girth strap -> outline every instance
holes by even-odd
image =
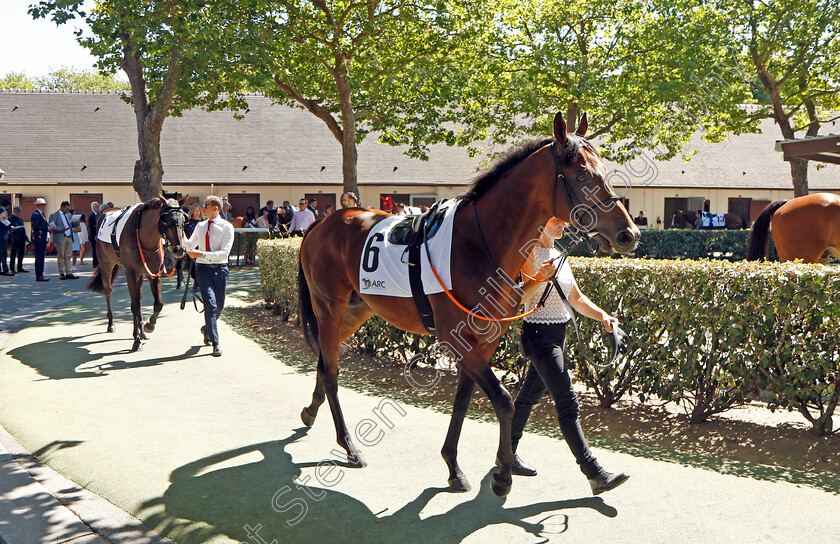
[[[122,219],[131,207],[130,206],[124,208],[113,224],[113,228],[111,234],[111,243],[113,248],[116,254],[118,260],[120,260],[120,251],[118,242],[117,237],[117,233],[119,224]]]

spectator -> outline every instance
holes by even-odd
[[[26,244],[31,240],[27,237],[23,219],[20,217],[22,210],[20,206],[13,207],[13,214],[9,219],[12,229],[10,234],[11,244],[11,251],[10,268],[13,273],[15,270],[15,260],[17,260],[16,273],[28,273],[29,271],[23,268],[22,263],[26,249]]]
[[[257,225],[257,220],[255,211],[252,206],[248,206],[245,215],[243,219],[243,228],[255,228]]]
[[[260,215],[266,215],[267,221],[267,227],[271,227],[276,226],[278,221],[277,216],[277,210],[274,205],[274,200],[268,200],[265,207],[261,208]]]
[[[52,240],[56,246],[58,267],[59,269],[60,279],[78,279],[78,276],[73,275],[71,269],[71,260],[73,249],[73,231],[78,225],[73,223],[69,214],[70,204],[68,201],[62,201],[59,210],[50,215],[50,225],[52,228]]]
[[[92,259],[93,268],[98,266],[98,261],[96,251],[96,233],[97,231],[96,226],[99,215],[100,208],[99,203],[95,201],[91,203],[91,212],[88,217],[88,235],[91,247]]]
[[[418,215],[421,213],[419,208],[407,205],[404,203],[397,203],[395,206],[395,215]]]
[[[190,237],[193,233],[196,227],[203,219],[201,207],[198,203],[192,203],[189,207],[188,216],[183,228],[185,239]],[[181,259],[177,271],[177,275],[176,290],[180,290],[185,272],[189,274],[191,270],[191,259],[189,255],[185,255]]]
[[[313,214],[308,208],[306,199],[301,199],[299,203],[300,206],[299,211],[295,212],[290,225],[289,231],[292,236],[302,236],[311,226],[316,220]]]
[[[86,215],[84,214],[80,214],[79,223],[79,231],[77,234],[79,242],[79,250],[74,252],[73,260],[74,270],[76,263],[76,255],[78,252],[79,265],[83,265],[83,262],[86,251],[86,247],[89,237],[87,226]]]
[[[222,211],[220,214],[226,221],[231,222],[233,219],[231,211],[231,207],[230,203],[225,200],[223,204]]]
[[[14,276],[14,263],[12,263],[12,271],[10,271],[7,261],[7,249],[8,237],[12,229],[11,222],[9,221],[5,207],[0,207],[0,275],[7,276]]]
[[[311,198],[309,201],[308,209],[312,212],[313,216],[317,219],[318,218],[320,214],[317,208],[318,208],[317,198]]]
[[[645,216],[645,211],[640,211],[638,217],[634,218],[634,222],[640,230],[646,230],[648,227],[648,220]]]
[[[703,224],[702,213],[699,209],[695,213],[694,229],[699,230],[703,228]]]
[[[360,207],[360,202],[358,196],[353,192],[346,192],[341,196],[341,200],[340,200],[342,208],[356,207]]]
[[[35,255],[35,263],[36,281],[43,282],[50,280],[44,276],[44,262],[46,253],[47,239],[50,231],[50,227],[44,212],[46,205],[45,199],[39,197],[35,201],[35,206],[36,210],[32,213],[31,220],[31,232]]]
[[[334,207],[332,204],[328,204],[324,211],[324,217],[328,216],[334,212]]]

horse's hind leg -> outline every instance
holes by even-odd
[[[150,278],[149,281],[154,300],[153,313],[148,322],[144,325],[143,330],[147,333],[152,333],[155,329],[157,319],[163,307],[161,291],[161,277],[159,276],[154,278]]]
[[[352,335],[374,312],[356,295],[356,298],[351,298],[350,304],[344,314],[339,338],[340,342],[344,341]],[[315,389],[312,396],[312,401],[310,405],[303,408],[300,416],[303,423],[308,427],[313,425],[320,407],[326,398],[321,378],[321,374],[319,371],[317,374]]]
[[[448,484],[453,491],[462,492],[470,491],[471,487],[466,477],[461,470],[457,462],[457,447],[465,416],[467,412],[476,382],[463,371],[459,373],[459,377],[450,424],[442,449],[441,454],[449,469],[449,475]]]

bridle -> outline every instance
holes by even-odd
[[[160,259],[160,269],[157,273],[153,273],[150,269],[145,258],[144,250],[141,244],[140,233],[143,214],[143,209],[139,214],[136,233],[138,247],[143,265],[147,273],[152,279],[161,276],[170,277],[176,272],[174,268],[167,273],[165,268],[164,259],[164,249],[173,247],[166,235],[166,231],[172,227],[183,228],[186,215],[180,207],[171,205],[164,201],[159,213],[158,230],[160,237],[158,241],[158,247],[156,251]]]
[[[591,198],[581,198],[564,174],[562,170],[562,159],[558,150],[559,142],[555,141],[551,144],[551,151],[555,166],[555,179],[553,195],[553,216],[557,218],[557,194],[559,182],[562,181],[565,190],[571,223],[587,238],[591,229],[585,228],[581,225],[582,221],[578,218],[578,214],[595,215],[594,210],[615,202],[620,201],[620,197],[609,191],[605,184],[605,189],[608,193],[607,197],[592,205],[585,204],[583,200],[591,200]],[[576,199],[578,204],[574,205]]]

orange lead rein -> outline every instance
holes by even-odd
[[[476,314],[461,304],[452,294],[447,288],[439,276],[430,259],[429,264],[435,277],[445,292],[456,306],[473,317],[486,321],[502,322],[513,321],[523,318],[537,311],[542,307],[539,304],[529,311],[515,316],[502,318],[490,318]]]
[[[163,248],[163,240],[159,238],[159,244],[158,251],[161,261],[161,270],[156,273],[152,273],[148,266],[147,262],[144,255],[144,250],[142,248],[138,229],[137,236],[138,248],[140,252],[142,262],[147,273],[152,278],[156,278],[165,274],[166,274],[164,277],[171,277],[175,271],[174,267],[167,275],[165,269]]]

